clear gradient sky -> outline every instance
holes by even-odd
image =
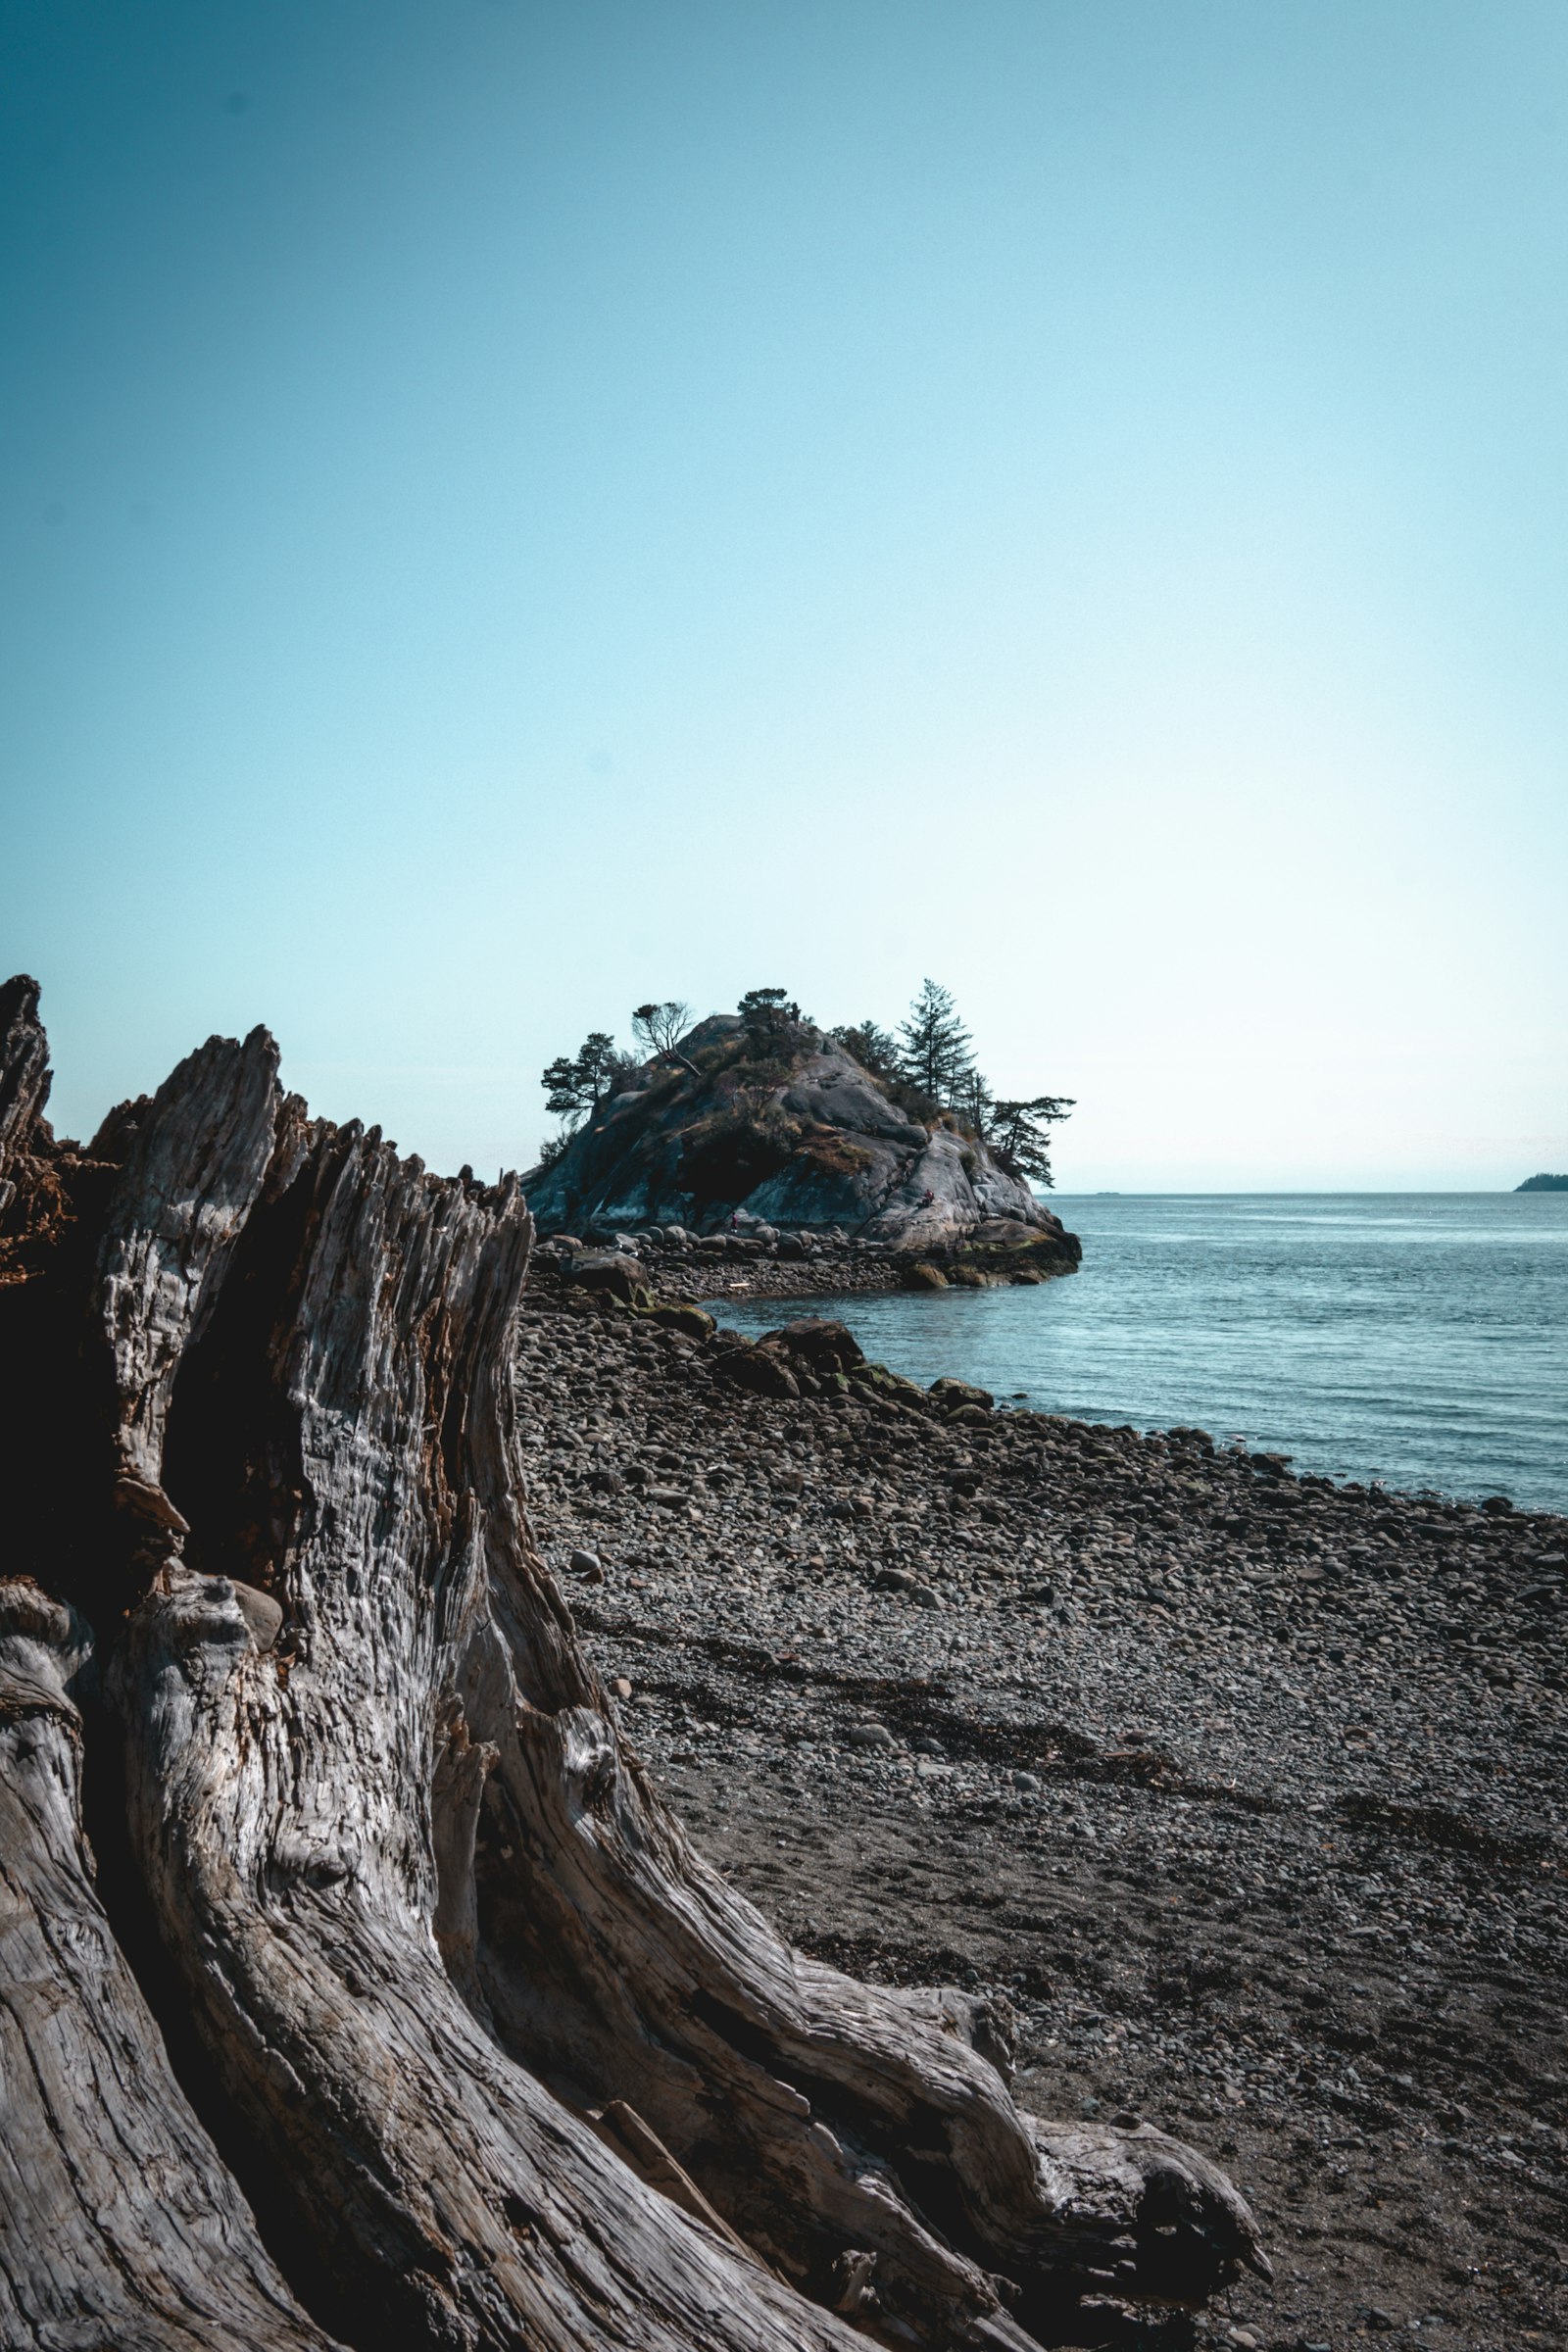
[[[1057,1155],[1064,1189],[1494,1187],[1568,1161],[1568,11],[1559,0],[0,0],[3,304],[0,961],[44,981],[61,1125],[79,1132],[207,1034],[269,1023],[314,1108],[374,1120],[439,1166],[526,1164],[544,1128],[541,1064],[652,994],[725,1008],[750,985],[784,984],[820,1019],[896,1018],[926,972],[954,988],[999,1090],[1077,1096]]]

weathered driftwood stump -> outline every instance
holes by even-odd
[[[529,1533],[516,1431],[529,1410],[510,1343],[531,1234],[517,1189],[436,1179],[368,1131],[315,1122],[277,1087],[271,1040],[212,1041],[80,1151],[52,1139],[34,987],[0,990],[0,1430],[7,1506],[0,1615],[0,2343],[69,2352],[144,2346],[718,2348],[1020,2346],[1078,2330],[1084,2295],[1199,2299],[1259,2254],[1251,2218],[1221,2175],[1158,2132],[1042,2126],[1008,2098],[998,2021],[964,1995],[866,1988],[795,1952],[691,1850],[617,1728]]]

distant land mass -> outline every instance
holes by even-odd
[[[1514,1189],[1519,1193],[1568,1191],[1568,1173],[1557,1173],[1542,1172],[1532,1176]]]

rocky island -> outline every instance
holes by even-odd
[[[561,1148],[521,1179],[539,1234],[591,1241],[624,1237],[663,1250],[735,1243],[759,1257],[816,1269],[798,1289],[931,1286],[942,1282],[1037,1281],[1077,1268],[1081,1246],[1040,1202],[1013,1155],[934,1088],[925,1095],[890,1067],[870,1068],[854,1049],[865,1032],[826,1033],[784,1004],[751,1002],[737,1014],[712,1014],[642,1063],[606,1064],[606,1083]],[[766,1287],[790,1289],[789,1276]]]

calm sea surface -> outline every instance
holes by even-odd
[[[1354,1196],[1054,1197],[1051,1204],[1085,1244],[1081,1272],[1039,1288],[847,1296],[793,1309],[784,1301],[720,1302],[722,1321],[749,1330],[774,1327],[795,1310],[839,1316],[873,1358],[924,1383],[949,1373],[1041,1409],[1147,1429],[1187,1424],[1292,1455],[1298,1469],[1471,1497],[1497,1491],[1534,1507],[1568,1508],[1568,1195],[1382,1195]]]

